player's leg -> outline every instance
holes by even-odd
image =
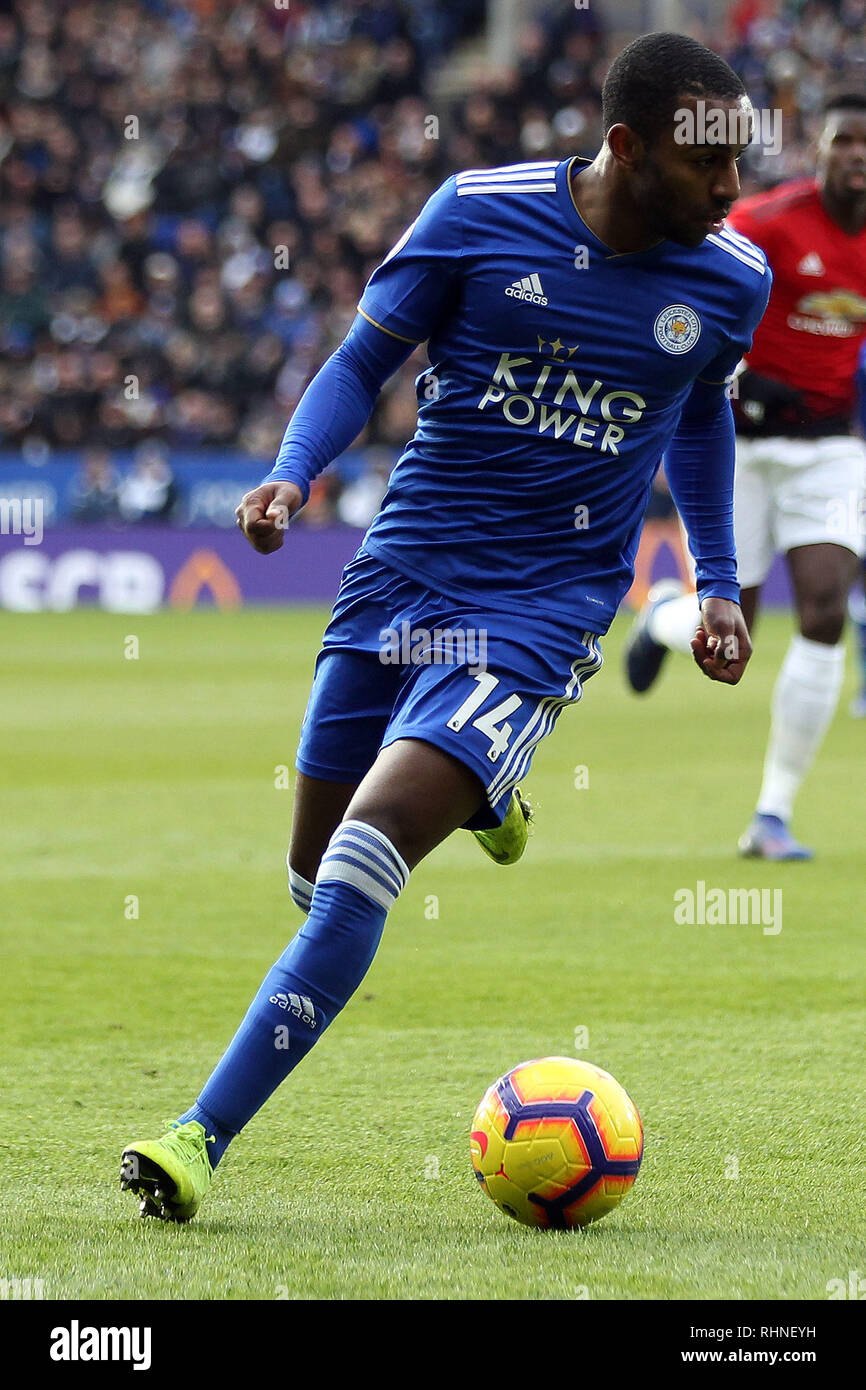
[[[848,593],[857,571],[857,557],[841,546],[826,543],[798,547],[788,552],[787,559],[794,589],[800,634],[793,636],[777,680],[773,698],[771,728],[757,808],[758,815],[774,817],[787,826],[792,816],[795,797],[815,758],[835,712],[844,678],[845,649],[842,641]]]
[[[476,773],[449,753],[420,739],[404,738],[390,744],[381,750],[372,768],[357,789],[347,809],[346,820],[369,825],[387,837],[410,871],[442,841],[472,818],[484,802],[484,789]]]
[[[309,909],[319,865],[332,835],[343,818],[359,784],[357,779],[350,782],[332,782],[297,771],[292,826],[287,862],[289,890],[296,905],[306,915]],[[522,856],[526,845],[531,814],[530,804],[522,795],[519,788],[515,788],[501,825],[473,831],[476,839],[489,857],[499,864],[513,864]]]
[[[859,538],[856,525],[857,506],[847,506],[846,498],[858,499],[863,465],[858,440],[785,441],[789,454],[777,480],[777,528],[793,584],[799,631],[792,639],[775,685],[771,710],[771,726],[755,817],[739,843],[741,851],[750,856],[786,859],[810,859],[811,852],[795,840],[789,829],[796,795],[814,761],[837,706],[844,675],[843,631],[849,591],[856,575]]]
[[[195,1213],[225,1147],[311,1048],[354,992],[373,960],[388,914],[416,862],[457,827],[480,828],[501,822],[515,783],[527,772],[536,743],[551,730],[562,707],[579,699],[583,681],[602,664],[595,636],[586,633],[571,664],[563,663],[561,633],[551,635],[546,651],[535,634],[521,646],[509,637],[515,625],[499,617],[510,633],[501,644],[501,670],[479,672],[465,663],[413,670],[406,676],[381,752],[353,797],[321,860],[307,921],[267,975],[234,1038],[194,1104],[162,1139],[130,1145],[124,1154],[124,1184],[142,1196],[142,1213],[187,1219]],[[517,695],[514,670],[522,657],[527,668]]]
[[[635,693],[645,693],[655,684],[667,655],[672,651],[690,652],[690,643],[700,622],[700,612],[696,593],[679,580],[667,579],[654,584],[649,591],[646,602],[633,622],[624,647],[623,655],[627,682]]]
[[[193,1105],[160,1140],[135,1142],[123,1151],[121,1182],[141,1197],[141,1214],[186,1221],[195,1214],[227,1146],[315,1044],[358,987],[373,961],[389,912],[413,868],[434,847],[477,813],[485,794],[477,774],[442,749],[408,738],[385,747],[358,787],[320,862],[307,920],[264,979],[232,1041]]]
[[[332,618],[325,633],[302,726],[296,761],[296,776],[290,845],[286,858],[289,891],[296,905],[306,915],[309,908],[318,867],[328,842],[343,817],[353,793],[374,762],[399,688],[399,670],[379,659],[379,632],[390,620],[391,605],[399,601],[399,578],[392,575],[390,587],[370,558],[356,557],[347,568]]]
[[[304,914],[308,914],[316,876],[321,859],[337,826],[341,822],[358,785],[357,778],[347,782],[330,781],[298,771],[296,777],[291,835],[287,859],[289,889],[294,902]]]
[[[360,782],[375,761],[392,710],[400,679],[400,667],[383,663],[370,651],[352,652],[325,648],[318,659],[315,679],[301,733],[290,846],[287,856],[289,889],[297,906],[307,914],[320,861]],[[487,855],[502,865],[516,862],[524,852],[528,834],[529,807],[516,787],[501,824],[473,832]]]
[[[819,645],[837,646],[843,634],[847,610],[848,595],[858,572],[859,564],[857,555],[850,550],[834,543],[802,545],[788,551],[786,558],[793,586],[800,636]]]

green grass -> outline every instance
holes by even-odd
[[[538,808],[536,833],[520,866],[499,870],[461,832],[417,869],[389,921],[377,962],[341,1020],[231,1149],[199,1218],[187,1228],[140,1221],[115,1177],[123,1142],[152,1135],[192,1100],[269,966],[300,921],[283,887],[292,791],[275,788],[275,768],[291,763],[324,614],[320,611],[213,613],[133,618],[86,612],[34,617],[0,614],[0,712],[5,770],[2,882],[4,1080],[0,1121],[0,1276],[42,1278],[47,1298],[575,1298],[825,1298],[827,1281],[866,1267],[862,1174],[864,967],[862,888],[866,729],[842,708],[798,804],[797,829],[819,852],[814,865],[744,864],[732,852],[757,792],[771,686],[787,640],[788,619],[767,617],[748,678],[737,691],[711,686],[687,661],[672,662],[654,696],[639,701],[625,692],[619,668],[624,619],[606,642],[607,665],[538,754],[529,786]],[[506,1219],[479,1190],[468,1165],[468,1129],[475,1104],[492,1078],[527,1056],[574,1052],[576,1027],[590,1033],[582,1055],[614,1072],[636,1100],[646,1124],[646,1157],[635,1189],[615,1213],[584,1233],[536,1233]],[[772,937],[757,926],[676,926],[673,894],[702,878],[710,886],[783,888],[783,931]],[[126,635],[140,637],[139,660],[123,659]],[[588,767],[589,787],[574,789],[576,766]],[[138,898],[139,920],[124,917],[130,894]]]

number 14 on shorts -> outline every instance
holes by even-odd
[[[472,725],[491,740],[491,746],[487,753],[488,760],[495,763],[507,748],[513,732],[513,726],[505,721],[524,703],[518,695],[510,695],[485,713],[472,720]],[[473,676],[477,686],[448,721],[447,728],[458,733],[492,694],[500,683],[499,678],[488,672],[483,672]]]

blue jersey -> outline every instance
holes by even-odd
[[[723,382],[748,348],[769,296],[771,277],[763,252],[727,228],[690,249],[666,240],[643,252],[615,254],[594,236],[577,211],[570,181],[582,162],[569,159],[457,174],[443,184],[371,278],[358,307],[366,318],[406,343],[428,341],[430,369],[417,379],[418,427],[394,469],[381,511],[370,527],[364,547],[395,569],[440,592],[517,613],[560,615],[603,634],[631,582],[640,526],[653,478],[695,381]],[[723,583],[700,590],[734,598],[738,596],[734,570]]]

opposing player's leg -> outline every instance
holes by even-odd
[[[690,652],[690,642],[699,624],[700,612],[695,591],[688,591],[682,581],[671,579],[658,581],[649,591],[646,602],[633,622],[624,649],[625,670],[627,682],[635,693],[645,693],[655,684],[667,656],[672,651]]]
[[[849,591],[857,573],[857,552],[862,542],[855,525],[858,508],[844,505],[846,498],[858,499],[862,473],[860,446],[857,440],[831,439],[809,442],[788,440],[790,462],[777,483],[777,529],[784,548],[794,591],[799,631],[792,639],[775,685],[771,709],[771,727],[755,816],[738,844],[742,853],[752,857],[798,860],[811,858],[813,853],[794,838],[790,826],[796,794],[815,759],[836,709],[844,676],[843,632]],[[807,461],[798,465],[800,455]]]
[[[775,438],[751,443],[765,455],[772,501],[772,530],[778,549],[786,556],[794,590],[799,632],[793,637],[777,679],[771,705],[771,725],[759,797],[751,823],[739,841],[740,852],[750,857],[799,860],[811,858],[812,852],[794,838],[790,825],[796,794],[817,753],[837,705],[844,672],[843,630],[847,598],[862,543],[858,523],[864,456],[862,442],[844,435],[817,439]],[[740,514],[735,503],[736,542],[740,551]]]

